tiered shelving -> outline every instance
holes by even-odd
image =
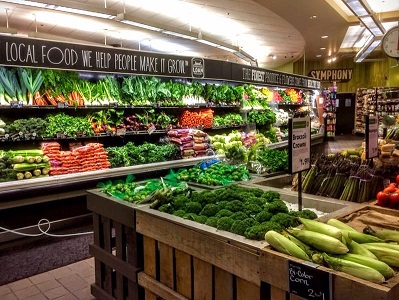
[[[334,139],[335,137],[336,123],[336,90],[334,89],[328,90],[330,89],[326,89],[323,91],[324,101],[324,112],[325,134],[325,138],[328,139]]]

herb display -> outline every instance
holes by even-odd
[[[229,126],[242,125],[244,122],[242,116],[238,113],[226,113],[228,114],[218,115],[214,115],[213,120],[213,127]]]
[[[92,126],[94,133],[98,134],[99,133],[104,133],[108,131],[116,131],[117,126],[119,126],[122,122],[123,124],[123,119],[124,111],[122,110],[109,109],[107,110],[102,110],[98,112],[90,114],[87,117]]]
[[[92,128],[92,125],[88,119],[83,117],[75,117],[67,115],[64,113],[60,113],[53,115],[48,115],[45,120],[47,125],[44,135],[46,137],[55,137],[58,133],[62,133],[69,137],[88,136],[93,136],[94,132]]]
[[[271,109],[267,108],[261,111],[253,110],[248,112],[248,116],[247,119],[249,123],[256,123],[256,125],[270,125],[276,123],[276,116],[275,112]]]
[[[4,151],[0,151],[0,182],[12,181],[17,179],[16,174],[16,173],[13,168],[14,161],[13,158]]]
[[[161,145],[157,145],[149,143],[145,143],[141,145],[137,146],[132,142],[128,142],[126,145],[118,147],[109,147],[105,149],[108,153],[108,159],[111,165],[111,168],[120,167],[132,166],[134,165],[152,163],[166,161],[174,158],[178,154],[178,149],[173,145],[169,144]]]
[[[288,153],[286,149],[282,150],[274,149],[267,148],[266,147],[258,149],[257,150],[254,159],[254,160],[259,162],[267,171],[271,172],[284,171],[288,171]]]
[[[26,119],[18,119],[6,125],[4,129],[6,134],[5,138],[13,140],[23,140],[27,139],[40,138],[43,136],[46,129],[46,120],[39,118],[30,118]]]

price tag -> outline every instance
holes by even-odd
[[[378,156],[378,121],[376,116],[368,116],[367,114],[366,119],[366,129],[365,133],[366,143],[366,158],[368,159],[373,158]]]
[[[154,132],[156,128],[154,124],[152,124],[148,127],[147,131],[149,135],[153,133]]]
[[[21,101],[11,101],[10,104],[11,108],[22,108],[23,106],[23,102]]]
[[[110,102],[109,105],[109,107],[112,107],[110,108],[114,107],[118,107],[118,102]]]
[[[306,170],[310,168],[310,141],[310,117],[305,117],[303,118],[293,118],[289,119],[289,171],[291,174],[300,172]]]
[[[117,136],[121,136],[126,135],[126,128],[117,128],[116,133]]]
[[[59,102],[57,104],[57,108],[67,108],[68,106],[68,104],[67,103]]]
[[[332,283],[331,275],[330,273],[317,269],[318,265],[314,264],[308,264],[300,263],[292,261],[288,261],[288,276],[289,292],[305,299],[326,300],[332,300],[331,281]]]

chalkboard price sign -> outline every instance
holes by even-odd
[[[315,265],[293,262],[295,261],[288,261],[288,270],[289,292],[305,299],[324,300],[332,300],[331,289],[331,274],[323,271],[316,268],[317,265]]]

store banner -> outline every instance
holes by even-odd
[[[280,72],[218,60],[195,57],[181,56],[109,47],[111,46],[97,46],[46,40],[33,38],[10,36],[0,36],[0,65],[70,70],[108,73],[133,74],[187,78],[193,78],[225,80],[257,84],[275,85],[285,87],[293,87],[311,89],[320,89],[320,81],[308,77]]]
[[[323,82],[347,82],[351,80],[352,78],[353,73],[353,69],[351,68],[347,68],[349,69],[312,69],[308,74],[309,77],[312,77]]]

